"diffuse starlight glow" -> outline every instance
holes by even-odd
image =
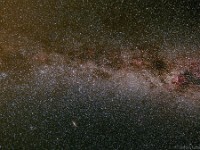
[[[149,92],[162,89],[162,91],[169,92],[174,92],[178,94],[183,93],[188,96],[191,92],[197,95],[198,91],[200,78],[199,60],[191,56],[186,57],[181,54],[174,60],[166,55],[156,47],[152,45],[146,46],[135,47],[135,51],[128,48],[119,50],[115,49],[100,49],[90,48],[66,51],[63,55],[55,52],[48,52],[49,48],[41,45],[37,45],[31,41],[27,41],[27,38],[17,35],[9,34],[2,30],[1,33],[1,66],[2,70],[1,75],[1,83],[7,80],[16,85],[31,84],[42,87],[46,89],[53,89],[61,84],[71,82],[70,80],[74,80],[79,79],[88,82],[87,84],[94,83],[98,80],[102,80],[102,82],[108,81],[121,82],[120,85],[123,85],[124,89],[127,89],[129,83],[123,83],[123,81],[117,79],[126,79],[129,75],[134,76],[133,81],[135,80],[138,87],[147,88]],[[29,48],[25,47],[28,42],[29,44]],[[10,82],[8,82],[6,86],[9,86]],[[10,43],[8,48],[6,45]],[[134,88],[138,88],[135,85]]]

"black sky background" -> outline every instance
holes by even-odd
[[[127,85],[129,80],[124,83],[120,80],[106,80],[95,78],[97,81],[94,85],[88,81],[89,77],[87,76],[80,82],[82,77],[76,69],[71,70],[77,72],[77,76],[68,78],[67,74],[70,70],[65,73],[60,75],[56,68],[62,68],[62,65],[56,64],[50,65],[43,64],[35,66],[36,72],[36,79],[32,81],[32,74],[26,76],[26,71],[12,76],[18,79],[16,83],[11,77],[11,85],[8,78],[2,78],[1,83],[0,104],[1,108],[0,113],[0,148],[7,149],[119,149],[168,149],[199,146],[200,136],[199,106],[195,106],[195,102],[185,99],[179,95],[162,93],[155,95],[151,91],[146,94],[143,88],[137,91],[136,84],[132,88]],[[186,51],[199,50],[200,30],[200,0],[143,0],[101,0],[101,1],[89,0],[0,0],[0,27],[6,29],[6,33],[17,34],[46,45],[47,49],[38,46],[35,50],[54,51],[63,53],[75,47],[77,43],[81,43],[89,47],[97,47],[100,45],[108,51],[112,48],[119,48],[123,45],[128,45],[128,48],[132,49],[131,45],[135,46],[147,43],[156,44],[170,52],[179,48]],[[18,63],[14,62],[16,57],[11,57],[12,64],[8,67],[11,72],[8,76],[12,75],[13,66],[15,66],[23,64],[23,59]],[[12,39],[20,39],[13,35],[13,38],[9,39],[12,44]],[[26,49],[31,50],[31,45],[28,45]],[[4,51],[5,53],[10,50],[6,47]],[[61,80],[61,78],[66,76],[67,80]],[[59,61],[61,57],[56,57],[56,61]],[[41,73],[47,69],[46,75]],[[22,70],[14,69],[17,73]],[[54,91],[53,87],[54,82],[56,87]],[[184,50],[180,48],[187,46]],[[21,49],[18,46],[16,50]],[[169,45],[169,49],[165,48]]]
[[[40,0],[33,1],[27,0],[22,1],[20,0],[15,0],[13,1],[1,1],[0,9],[1,13],[1,22],[2,26],[24,33],[39,41],[41,41],[49,45],[56,45],[56,49],[62,49],[62,46],[73,40],[79,41],[90,44],[102,41],[106,44],[105,40],[112,45],[114,39],[115,40],[122,41],[122,43],[128,43],[141,44],[145,42],[162,44],[167,41],[172,43],[183,42],[181,43],[194,42],[192,43],[199,41],[200,25],[200,2],[197,0],[172,0],[168,1],[164,0],[156,1],[142,0],[144,1],[134,0],[136,1],[128,0],[105,0],[101,1],[85,0],[80,1],[76,0],[71,1],[63,0],[40,1]]]

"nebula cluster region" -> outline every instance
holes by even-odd
[[[54,1],[29,1],[29,0],[0,1],[0,115],[0,149],[136,149],[200,149],[200,60],[199,56],[200,24],[199,16],[200,4],[198,0],[171,1],[113,1],[105,1],[97,2],[88,0],[78,1],[74,0],[70,2],[64,0]]]

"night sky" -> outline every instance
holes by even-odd
[[[200,0],[103,0],[99,1],[91,0],[0,0],[0,7],[0,131],[0,149],[89,149],[126,149],[150,149],[200,149],[200,42]]]

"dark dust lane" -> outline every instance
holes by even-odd
[[[38,1],[20,0],[6,1],[2,0],[0,4],[0,125],[0,148],[5,149],[200,149],[200,109],[200,62],[199,53],[200,29],[199,10],[200,5],[198,0],[170,1],[109,1],[104,0],[100,2],[87,0],[83,1],[74,0],[70,2],[64,0]]]

